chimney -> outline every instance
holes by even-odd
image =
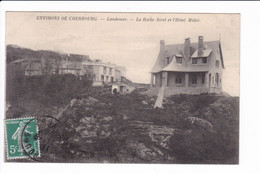
[[[204,46],[203,43],[203,36],[199,36],[198,39],[198,56],[201,56],[203,53]]]
[[[185,40],[184,47],[184,57],[185,57],[187,61],[189,61],[191,57],[190,52],[190,38],[186,38]]]
[[[163,53],[164,53],[165,49],[165,40],[160,40],[160,52]]]

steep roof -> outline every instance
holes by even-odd
[[[63,69],[68,69],[77,70],[81,69],[81,63],[76,61],[63,61],[60,65],[60,67],[58,68]]]
[[[183,64],[177,64],[177,62],[173,60],[172,59],[171,63],[161,70],[162,71],[171,71],[188,72],[200,72],[209,71],[209,66],[207,65],[197,65],[199,64],[194,65],[190,65],[185,61],[181,63]]]
[[[42,68],[41,63],[33,63],[26,66],[26,71],[41,71]]]
[[[192,43],[190,44],[191,48],[191,59],[194,58],[201,57],[209,57],[208,59],[208,63],[200,65],[198,64],[194,65],[190,59],[190,61],[189,61],[185,58],[183,54],[184,48],[184,44],[179,44],[165,45],[163,53],[161,50],[159,53],[156,61],[155,64],[150,72],[151,73],[156,73],[162,71],[176,71],[189,72],[208,71],[210,66],[213,62],[212,62],[214,58],[215,58],[217,54],[217,50],[219,50],[220,57],[222,62],[222,66],[224,69],[224,65],[223,58],[220,43],[219,41],[208,41],[203,43],[205,48],[203,52],[202,56],[198,56],[198,43]],[[175,56],[179,57],[183,57],[182,64],[177,64],[174,60]],[[165,64],[165,57],[169,57],[173,59],[170,64],[166,65]]]
[[[85,61],[91,61],[88,55],[73,54],[70,54],[68,58],[70,61],[76,61],[80,62]]]
[[[193,53],[191,57],[193,58],[202,57],[208,57],[212,51],[212,49],[206,49],[202,51],[204,52],[200,55],[198,54],[198,50],[197,50]]]
[[[41,59],[36,58],[32,58],[24,57],[26,58],[18,59],[17,60],[10,62],[14,64],[25,62],[37,62],[35,63],[40,62],[41,62]]]
[[[13,64],[24,62],[27,62],[27,59],[23,58],[24,59],[18,59],[14,61],[10,62]]]

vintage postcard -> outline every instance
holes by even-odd
[[[6,15],[6,95],[5,128],[5,162],[14,162],[119,163],[199,164],[239,164],[239,124],[240,68],[240,14],[154,13],[39,12],[20,12],[8,11]]]

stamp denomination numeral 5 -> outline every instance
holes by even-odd
[[[15,145],[11,145],[10,148],[10,153],[13,154],[16,152],[16,146]]]

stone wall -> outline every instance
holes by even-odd
[[[191,87],[187,88],[183,87],[169,87],[165,88],[165,96],[168,96],[178,94],[196,94],[207,93],[211,91],[207,88],[203,87]]]

